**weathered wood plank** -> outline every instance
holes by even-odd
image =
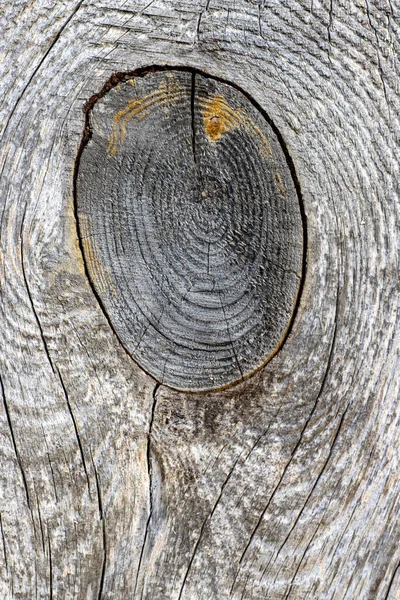
[[[398,257],[399,253],[399,2],[257,2],[214,0],[207,2],[89,0],[52,5],[38,0],[32,3],[6,2],[0,13],[2,31],[0,229],[0,596],[9,599],[52,598],[296,599],[396,599],[399,589],[399,516],[400,458]],[[155,64],[186,66],[232,82],[247,91],[276,124],[294,161],[307,217],[308,244],[306,278],[296,318],[283,349],[254,377],[225,391],[188,394],[160,386],[131,360],[114,334],[87,282],[74,219],[73,176],[85,120],[83,105],[115,74]]]

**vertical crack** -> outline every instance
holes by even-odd
[[[53,600],[53,571],[52,560],[51,545],[50,540],[50,536],[48,533],[48,541],[49,561],[49,583],[50,587],[49,592],[49,600]]]
[[[22,271],[23,277],[27,291],[28,296],[35,319],[37,323],[42,341],[44,348],[46,354],[52,370],[54,374],[55,372],[54,367],[51,359],[48,347],[43,331],[38,315],[35,308],[30,290],[27,279],[24,264],[23,252],[22,248],[23,246],[21,243],[21,261]]]
[[[39,523],[41,535],[42,545],[43,553],[45,553],[45,540],[44,533],[43,524],[41,516],[40,506],[39,499],[37,493],[36,494],[37,507]]]
[[[25,270],[24,244],[23,241],[23,231],[26,212],[25,210],[22,218],[21,229],[21,242],[20,246],[21,256],[21,266],[23,278],[27,292],[29,301],[39,330],[44,349],[53,373],[55,373],[54,366],[51,359],[48,347],[40,320],[34,304]]]
[[[331,45],[331,30],[333,22],[333,0],[330,0],[329,13],[329,21],[328,25],[327,30],[329,45]]]
[[[396,566],[391,577],[386,594],[384,598],[384,600],[388,600],[389,599],[389,595],[394,582],[395,578],[400,567],[400,561],[399,561]]]
[[[139,559],[138,570],[137,568],[136,578],[133,597],[135,598],[139,579],[139,576],[143,560],[144,552],[149,533],[150,525],[153,513],[153,482],[152,477],[151,454],[151,439],[156,407],[157,401],[157,393],[161,385],[158,381],[153,390],[153,399],[152,408],[147,438],[147,450],[146,454],[147,460],[147,467],[149,483],[149,513],[146,525],[145,533]],[[143,589],[142,591],[141,598],[143,597]]]
[[[185,573],[181,586],[178,598],[178,600],[181,600],[188,577],[190,572],[197,552],[204,535],[205,529],[207,525],[211,520],[223,495],[225,489],[232,476],[235,469],[243,453],[243,450],[237,457],[234,462],[231,468],[220,489],[220,492],[216,501],[210,513],[206,517],[201,527],[200,532]]]
[[[96,486],[98,502],[98,507],[100,520],[102,524],[103,555],[102,565],[100,578],[99,589],[98,593],[97,600],[101,600],[103,591],[106,565],[107,553],[106,532],[102,498],[101,491],[99,476],[93,459],[92,453],[90,451],[93,466],[94,470]]]
[[[80,438],[79,431],[75,417],[70,404],[68,393],[61,375],[60,371],[57,366],[57,371],[61,385],[63,390],[67,405],[73,424],[76,436],[81,458],[82,464],[86,478],[89,492],[89,497],[91,498],[90,486],[90,482],[85,460],[82,443]]]
[[[0,511],[0,528],[2,540],[3,550],[5,566],[6,566],[6,570],[8,573],[8,560],[6,546],[5,536],[3,527],[2,516]]]
[[[252,532],[239,560],[238,567],[231,588],[230,593],[232,593],[235,587],[241,565],[269,507],[277,492],[290,466],[295,455],[303,440],[304,435],[313,416],[326,385],[329,374],[330,376],[334,353],[336,349],[336,341],[338,322],[340,294],[340,286],[338,281],[336,294],[333,330],[327,363],[322,379],[320,387],[312,408],[303,426],[298,440],[291,453],[290,459],[283,469],[281,476],[259,518]],[[333,441],[331,445],[328,457],[325,462],[323,467],[312,487],[302,508],[290,530],[275,556],[275,558],[279,555],[288,538],[298,522],[328,463],[345,416],[349,407],[347,406],[341,418]],[[266,569],[264,569],[262,577],[264,576]]]
[[[58,497],[55,479],[55,475],[53,467],[50,456],[49,446],[48,445],[44,428],[43,424],[42,422],[41,427],[43,437],[46,447],[46,452],[50,469],[52,478],[54,492],[56,503],[58,503]]]
[[[29,510],[31,510],[31,504],[30,499],[27,482],[21,459],[17,447],[13,429],[8,405],[6,398],[3,382],[0,375],[0,390],[1,390],[6,417],[10,432],[11,436],[11,439],[14,451],[21,474],[25,491],[26,499]]]
[[[210,3],[211,0],[207,0],[206,4],[203,10],[201,10],[201,11],[198,18],[196,31],[197,37],[197,41],[199,41],[200,35],[201,22],[203,17],[204,13],[208,11]]]
[[[313,541],[319,528],[320,524],[319,524],[308,543],[303,553],[295,571],[290,584],[289,589],[286,595],[285,596],[284,600],[288,600],[292,592],[292,591],[296,577],[299,571],[301,565],[307,553],[307,552]]]

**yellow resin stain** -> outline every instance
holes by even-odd
[[[111,273],[109,268],[103,266],[94,247],[90,236],[88,220],[86,216],[82,215],[81,214],[80,219],[81,238],[85,259],[90,267],[90,271],[95,273],[96,287],[99,293],[110,292],[117,298],[117,291],[112,278]]]
[[[146,95],[140,99],[133,99],[128,102],[127,106],[116,114],[113,119],[113,129],[112,134],[109,140],[108,151],[112,156],[115,156],[119,148],[123,146],[126,136],[128,123],[133,119],[144,120],[155,107],[164,106],[179,100],[182,93],[182,88],[174,78],[170,76],[165,80],[160,83],[158,89]]]
[[[204,126],[206,132],[210,140],[213,141],[220,139],[222,135],[231,129],[237,127],[238,123],[238,115],[227,103],[225,99],[221,96],[216,96],[215,98],[201,102]]]
[[[211,99],[201,100],[200,103],[202,110],[204,128],[210,141],[214,142],[220,139],[222,135],[230,131],[242,126],[249,135],[258,137],[260,143],[259,148],[262,156],[274,156],[271,147],[266,137],[258,126],[253,121],[253,120],[240,109],[233,109],[221,94]]]
[[[276,184],[277,184],[279,191],[283,200],[286,196],[286,191],[284,183],[281,175],[279,171],[280,170],[276,170],[275,175]]]

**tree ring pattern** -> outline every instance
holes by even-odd
[[[124,78],[93,103],[88,114],[89,136],[84,141],[78,162],[75,193],[79,234],[88,275],[101,304],[121,342],[141,367],[159,381],[176,389],[195,391],[220,388],[247,377],[270,359],[285,340],[298,301],[303,269],[303,223],[300,200],[284,148],[276,131],[260,108],[244,93],[235,86],[189,69],[162,69]]]

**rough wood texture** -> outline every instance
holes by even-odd
[[[7,599],[149,599],[396,600],[400,587],[400,486],[399,167],[399,5],[397,0],[248,2],[153,0],[79,0],[21,2],[8,0],[1,5],[1,122],[0,371],[0,597]],[[284,138],[298,175],[307,216],[308,245],[306,278],[294,325],[281,351],[253,377],[222,392],[191,394],[160,387],[128,357],[103,314],[85,275],[74,216],[74,168],[85,120],[83,105],[113,75],[153,64],[185,65],[233,82],[249,93],[274,122]]]
[[[91,111],[77,173],[76,201],[81,243],[90,278],[111,322],[123,344],[140,365],[160,382],[179,389],[195,390],[221,387],[246,377],[275,353],[284,341],[298,297],[302,273],[303,251],[303,230],[299,200],[283,150],[267,121],[245,95],[231,86],[193,71],[160,70],[123,79],[95,104]]]

